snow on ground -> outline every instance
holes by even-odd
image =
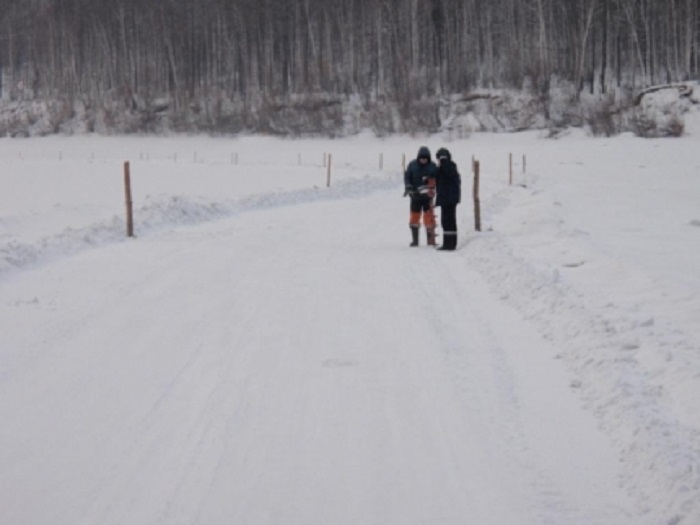
[[[555,141],[528,134],[482,135],[447,143],[440,137],[374,139],[367,135],[341,140],[217,139],[198,137],[144,138],[57,137],[0,142],[0,523],[315,523],[692,524],[700,522],[700,363],[700,207],[700,165],[695,134],[674,140],[592,139],[575,133]],[[450,147],[464,177],[458,252],[408,249],[407,200],[402,198],[401,155],[408,161],[421,145]],[[125,239],[122,162],[131,161],[137,239]],[[470,162],[473,155],[480,160],[484,232],[473,232]],[[332,184],[327,188],[324,154],[332,154]],[[514,153],[514,184],[508,185],[508,153]]]

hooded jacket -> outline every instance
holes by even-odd
[[[410,194],[412,198],[428,198],[430,188],[434,187],[434,183],[437,172],[437,166],[431,159],[430,149],[423,145],[419,150],[416,159],[412,160],[406,169],[404,176],[405,188]],[[424,165],[418,160],[426,157],[427,161]]]

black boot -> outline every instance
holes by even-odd
[[[416,227],[411,226],[412,240],[412,241],[410,245],[412,247],[417,247],[419,244],[419,229]]]
[[[443,239],[443,245],[437,250],[446,251],[452,251],[456,249],[457,239],[457,234],[452,232],[448,233],[444,233]]]

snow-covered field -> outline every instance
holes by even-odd
[[[0,524],[414,524],[693,525],[700,521],[700,130],[688,126],[688,136],[676,140],[592,139],[578,133],[550,141],[534,133],[474,136],[449,143],[440,137],[375,139],[367,135],[343,140],[218,139],[198,137],[143,138],[55,137],[0,142]],[[409,249],[408,202],[402,198],[401,154],[409,161],[421,144],[449,147],[464,176],[458,252]],[[136,239],[125,239],[123,161],[131,161]],[[483,233],[473,232],[471,156],[480,160]],[[325,153],[332,154],[332,184],[326,188]],[[508,185],[508,153],[514,153],[514,185]]]

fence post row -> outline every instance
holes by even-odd
[[[124,162],[124,178],[125,194],[126,216],[126,233],[128,237],[134,237],[133,206],[131,187],[130,166],[130,161]],[[479,162],[472,157],[472,168],[474,175],[474,186],[473,190],[475,221],[476,230],[481,231],[480,207],[479,194]],[[331,183],[332,155],[329,153],[324,153],[324,164],[327,169],[327,187],[330,187]],[[406,166],[406,157],[404,153],[402,156],[402,167],[405,172]],[[232,160],[238,163],[238,154],[234,152]],[[383,169],[383,153],[380,156],[380,170]],[[511,155],[511,181],[512,179],[512,153]],[[301,165],[301,153],[297,158]],[[197,151],[194,155],[195,162],[197,158]],[[173,157],[177,160],[177,153]]]

